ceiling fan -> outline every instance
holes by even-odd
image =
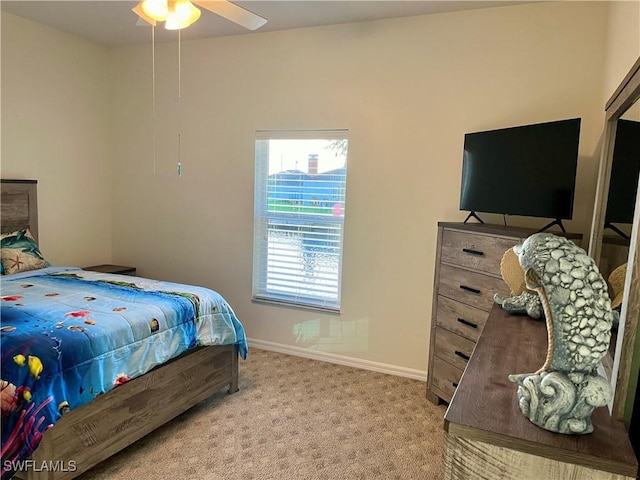
[[[187,27],[199,19],[201,13],[199,7],[212,12],[250,30],[254,30],[265,24],[267,20],[254,13],[227,0],[143,0],[132,10],[146,23],[155,26],[157,22],[165,22],[165,28],[171,30],[178,30]]]

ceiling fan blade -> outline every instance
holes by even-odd
[[[225,18],[250,30],[255,30],[265,24],[267,20],[256,14],[227,0],[192,0],[192,3]]]
[[[136,26],[144,26],[149,25],[156,26],[156,21],[152,18],[146,15],[142,9],[140,2],[139,4],[131,10],[139,16],[137,21]]]

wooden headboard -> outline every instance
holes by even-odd
[[[38,242],[37,180],[12,180],[2,179],[0,182],[1,187],[0,202],[0,221],[1,233],[6,233],[22,229],[29,228],[35,240]]]

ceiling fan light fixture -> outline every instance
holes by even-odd
[[[172,10],[167,17],[165,24],[165,29],[170,30],[176,30],[186,28],[195,22],[201,16],[201,11],[188,0],[176,0]]]
[[[157,21],[165,21],[169,14],[169,6],[167,0],[142,0],[140,4],[142,11],[149,17]]]

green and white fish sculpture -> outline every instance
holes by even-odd
[[[548,340],[548,349],[544,364],[534,373],[510,375],[509,379],[518,385],[519,406],[523,414],[533,423],[547,430],[568,434],[585,434],[594,431],[590,416],[595,408],[606,405],[613,397],[609,381],[595,371],[608,350],[615,313],[612,309],[606,283],[593,259],[581,248],[568,239],[548,233],[537,233],[527,238],[522,244],[513,248],[524,271],[527,288],[538,293],[546,321]]]

